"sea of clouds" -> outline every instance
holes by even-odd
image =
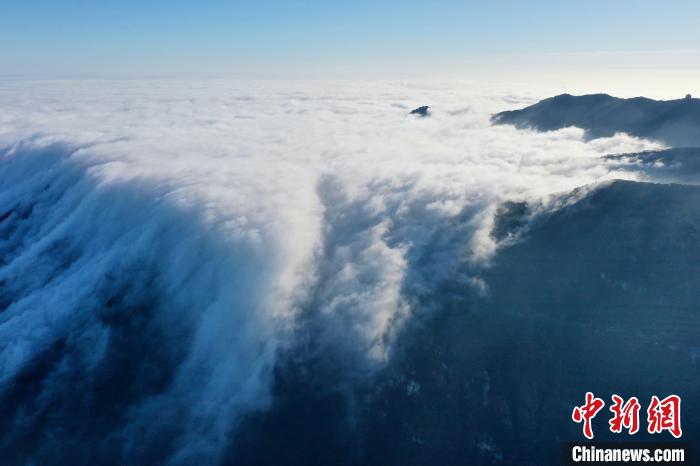
[[[302,346],[333,361],[345,382],[368,377],[391,358],[393,339],[406,323],[431,310],[421,299],[465,263],[476,264],[462,282],[477,293],[488,293],[488,285],[478,275],[500,248],[490,233],[497,208],[503,201],[531,201],[545,209],[555,209],[562,193],[618,177],[637,178],[635,171],[615,172],[601,155],[662,148],[659,144],[622,135],[587,142],[577,127],[544,134],[489,124],[492,113],[528,105],[548,96],[460,82],[162,81],[0,81],[0,397],[4,408],[0,449],[29,445],[23,458],[39,460],[75,446],[75,464],[108,458],[130,462],[213,463],[220,458],[242,416],[267,407],[279,355]],[[407,115],[419,105],[431,105],[429,119]]]

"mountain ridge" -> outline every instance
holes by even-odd
[[[700,99],[687,96],[683,99],[667,100],[656,100],[644,97],[620,98],[601,93],[576,96],[569,94],[561,94],[541,101],[525,108],[501,112],[493,115],[491,120],[493,124],[507,124],[522,128],[529,128],[538,131],[551,131],[573,126],[585,129],[587,138],[592,139],[612,136],[616,133],[623,132],[633,136],[657,140],[674,147],[687,147],[700,146]]]

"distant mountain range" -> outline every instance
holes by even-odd
[[[612,136],[619,131],[635,136],[657,140],[675,147],[687,147],[700,146],[700,100],[689,96],[683,99],[662,101],[641,97],[623,99],[604,94],[597,94],[578,96],[563,94],[539,102],[531,106],[519,110],[505,111],[492,116],[492,121],[496,124],[510,124],[520,128],[530,128],[540,131],[550,131],[572,126],[583,128],[590,139]]]

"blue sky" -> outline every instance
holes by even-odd
[[[50,77],[168,76],[241,77],[318,77],[339,75],[412,74],[427,68],[438,74],[458,74],[463,70],[535,63],[545,64],[561,62],[563,67],[590,62],[590,66],[663,66],[698,67],[696,48],[700,48],[700,3],[695,0],[660,1],[624,0],[555,1],[551,0],[416,1],[360,0],[341,2],[272,0],[265,2],[165,0],[1,0],[0,5],[0,75]]]

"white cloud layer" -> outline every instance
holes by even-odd
[[[216,460],[241,415],[267,405],[276,351],[288,346],[309,318],[323,351],[335,351],[356,370],[367,371],[389,358],[393,335],[416,310],[405,294],[424,295],[465,260],[486,263],[497,248],[489,233],[496,207],[505,200],[538,200],[616,176],[600,155],[660,148],[658,144],[622,135],[585,143],[582,130],[571,128],[544,134],[488,124],[492,113],[533,103],[540,96],[515,94],[457,82],[337,82],[153,81],[31,82],[0,82],[0,177],[0,229],[0,282],[9,301],[0,318],[0,394],[35,359],[59,342],[80,342],[85,348],[55,370],[34,412],[24,413],[28,420],[51,407],[51,384],[60,385],[75,365],[86,370],[106,364],[119,316],[102,316],[106,301],[137,314],[149,308],[149,323],[174,370],[162,387],[131,402],[124,423],[111,435],[137,457],[145,439],[159,438],[150,421],[156,415],[178,440],[172,463]],[[431,118],[415,118],[406,114],[419,105],[431,105]],[[486,285],[477,276],[465,277],[465,284],[486,293]]]

